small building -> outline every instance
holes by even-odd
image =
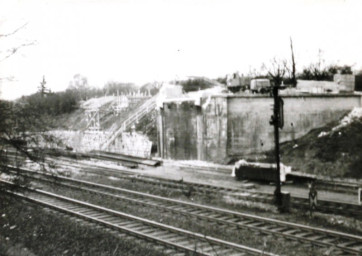
[[[349,74],[335,74],[334,77],[334,82],[340,86],[339,90],[342,92],[353,92],[355,89],[355,75]]]

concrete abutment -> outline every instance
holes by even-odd
[[[273,98],[266,96],[216,95],[215,95],[196,102],[192,99],[186,99],[179,101],[164,102],[158,114],[157,120],[160,156],[166,159],[189,160],[203,160],[221,163],[231,157],[240,157],[261,154],[272,149],[274,145],[273,127],[268,123],[272,114]],[[321,127],[331,122],[336,121],[355,107],[361,107],[362,96],[355,94],[324,94],[322,95],[307,95],[283,96],[284,104],[284,127],[280,132],[280,142],[291,141],[299,138],[313,129]]]

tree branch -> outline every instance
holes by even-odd
[[[25,24],[21,26],[12,32],[7,34],[0,34],[0,38],[5,37],[7,37],[13,35],[18,32],[18,31],[22,29],[26,26],[27,26],[28,23],[25,23]]]
[[[33,45],[35,44],[35,41],[32,42],[28,43],[26,43],[22,44],[16,47],[12,47],[14,48],[8,50],[9,53],[10,51],[10,53],[0,60],[0,62],[1,62],[7,59],[16,53],[20,48]]]

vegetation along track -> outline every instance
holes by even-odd
[[[105,175],[111,175],[121,179],[128,180],[141,183],[154,185],[170,189],[178,190],[187,193],[207,194],[208,196],[219,195],[228,196],[237,199],[261,203],[272,204],[274,201],[273,194],[249,189],[239,188],[240,189],[223,187],[197,183],[193,182],[181,181],[157,177],[144,175],[129,171],[117,170],[107,167],[98,167],[70,160],[66,160],[60,164],[65,165],[81,167],[81,171],[82,171],[104,176]],[[331,200],[325,200],[318,199],[318,207],[313,211],[330,214],[333,214],[360,219],[362,219],[362,206],[357,204],[343,202]],[[309,201],[307,196],[297,196],[293,195],[291,199],[291,207],[305,211],[309,211]]]
[[[304,225],[251,215],[198,204],[181,201],[120,188],[89,182],[63,177],[58,177],[54,180],[54,176],[47,174],[39,173],[29,170],[23,169],[22,174],[30,178],[57,185],[61,185],[70,188],[109,197],[124,201],[128,204],[133,204],[155,208],[161,211],[168,211],[174,214],[184,215],[209,222],[227,226],[230,228],[235,228],[246,229],[260,233],[274,235],[285,238],[325,247],[329,247],[333,246],[338,250],[348,255],[357,255],[362,252],[362,237],[325,229],[316,228]]]
[[[198,255],[262,255],[271,256],[276,254],[268,253],[260,250],[196,233],[166,225],[102,207],[37,189],[24,188],[18,191],[9,189],[15,184],[1,180],[1,183],[9,187],[6,191],[9,194],[60,212],[68,214],[75,217],[101,225],[111,229],[117,231],[164,246],[177,251],[175,254]]]

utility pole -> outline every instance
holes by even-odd
[[[297,83],[296,76],[296,67],[294,55],[293,44],[292,38],[290,36],[290,44],[291,50],[292,66],[292,83],[293,87],[296,87]]]
[[[283,112],[283,100],[278,95],[279,87],[280,89],[279,85],[274,85],[273,88],[273,95],[274,101],[273,114],[271,117],[270,124],[274,126],[275,148],[275,158],[277,169],[276,185],[276,189],[274,193],[275,198],[275,202],[280,210],[282,203],[281,189],[280,178],[280,160],[279,139],[279,128],[283,128],[284,123]]]

